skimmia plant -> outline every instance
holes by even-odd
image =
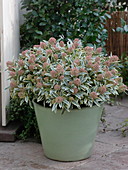
[[[61,39],[57,40],[53,37],[52,37],[47,41],[40,42],[40,45],[34,45],[31,49],[23,51],[19,56],[18,61],[8,61],[7,65],[9,73],[10,85],[10,91],[12,99],[17,97],[21,99],[21,105],[24,101],[26,102],[30,102],[34,100],[45,106],[51,107],[52,111],[56,112],[58,108],[59,109],[70,111],[70,109],[77,108],[79,109],[86,106],[93,107],[91,106],[95,105],[99,106],[110,99],[110,94],[118,95],[118,93],[126,90],[127,86],[123,84],[122,79],[117,69],[118,65],[118,56],[104,56],[102,53],[102,48],[88,47],[83,47],[79,39],[74,39],[74,41],[68,40],[66,44]]]

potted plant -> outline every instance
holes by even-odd
[[[109,100],[111,95],[118,95],[118,92],[124,91],[128,88],[123,84],[122,79],[116,68],[118,65],[118,56],[104,56],[102,53],[102,48],[88,47],[83,47],[80,40],[76,39],[73,41],[69,40],[66,44],[61,39],[57,40],[52,37],[47,41],[40,42],[40,45],[34,45],[31,49],[23,51],[19,56],[18,61],[8,61],[7,65],[9,73],[10,85],[10,93],[12,98],[19,97],[21,103],[26,102],[32,103],[32,99],[33,101],[43,145],[45,155],[49,158],[62,161],[74,161],[87,158],[91,155],[92,149],[103,107],[103,103]]]

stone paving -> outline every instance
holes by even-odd
[[[124,98],[124,99],[120,101],[120,105],[116,105],[112,106],[108,105],[105,105],[105,121],[106,119],[105,125],[107,125],[105,128],[105,133],[104,131],[104,127],[102,123],[100,122],[99,132],[98,132],[95,143],[92,156],[88,159],[80,161],[74,162],[59,162],[51,160],[50,160],[44,156],[42,147],[40,143],[29,141],[30,142],[17,141],[14,143],[7,143],[1,142],[0,145],[0,170],[128,170],[128,133],[126,137],[123,137],[121,131],[120,127],[121,127],[120,123],[122,123],[127,117],[128,119],[128,98]],[[119,129],[117,132],[117,128]]]

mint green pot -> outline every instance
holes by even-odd
[[[60,110],[56,113],[52,112],[50,108],[46,108],[34,102],[34,107],[36,114],[38,124],[41,138],[43,146],[45,156],[51,159],[61,161],[76,161],[84,159],[90,157],[92,153],[92,149],[97,131],[99,122],[102,112],[102,107],[93,106],[92,108],[88,107],[84,108],[80,110],[76,109],[70,111],[72,112],[66,112],[62,115]]]

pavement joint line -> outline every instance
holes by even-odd
[[[97,142],[110,145],[120,147],[116,144],[113,144],[101,141],[95,140],[95,142]]]
[[[121,104],[120,105],[120,106],[128,108],[128,106]]]
[[[116,149],[113,151],[106,154],[104,155],[107,156],[108,156],[112,154],[113,153],[120,151],[124,149],[123,147],[118,147],[120,148]],[[124,148],[127,149],[128,149],[128,147]],[[97,159],[97,158],[96,157],[96,159]]]

